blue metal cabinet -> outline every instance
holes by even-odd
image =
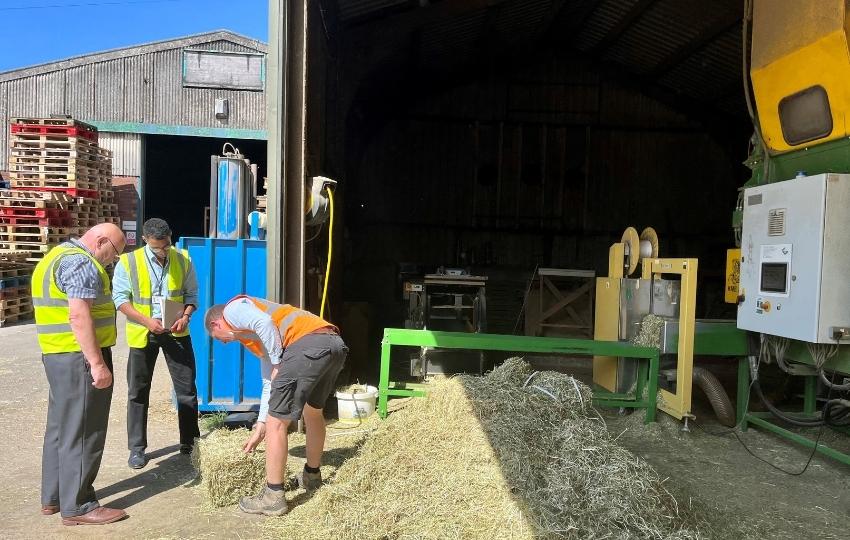
[[[259,360],[238,343],[224,344],[211,339],[204,329],[204,314],[211,305],[223,303],[237,295],[242,294],[266,298],[266,244],[265,240],[200,238],[182,238],[178,243],[178,248],[187,249],[196,270],[199,288],[198,314],[190,320],[190,328],[197,369],[196,381],[199,401],[199,409],[204,412],[217,411],[244,411],[258,408],[262,386]]]

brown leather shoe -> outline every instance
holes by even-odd
[[[68,517],[63,517],[62,521],[63,525],[84,525],[88,524],[95,525],[101,525],[115,522],[127,517],[127,513],[123,510],[104,507],[99,507],[83,515]]]
[[[51,515],[55,514],[60,511],[59,510],[59,506],[57,505],[43,505],[41,510],[41,514],[44,515]]]

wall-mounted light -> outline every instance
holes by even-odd
[[[225,98],[216,98],[215,103],[215,115],[216,119],[227,119],[229,116],[229,100]]]

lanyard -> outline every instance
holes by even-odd
[[[161,289],[167,263],[168,265],[168,260],[166,257],[166,262],[160,268],[160,273],[158,277],[156,275],[155,267],[160,265],[156,262],[151,262],[151,271],[153,274],[154,278],[157,278],[156,285],[153,290],[155,294],[161,296],[163,291]]]

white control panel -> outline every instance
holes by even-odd
[[[839,329],[850,327],[850,175],[822,174],[745,189],[741,261],[740,294],[743,298],[738,307],[737,326],[742,329],[814,343],[835,343]]]

